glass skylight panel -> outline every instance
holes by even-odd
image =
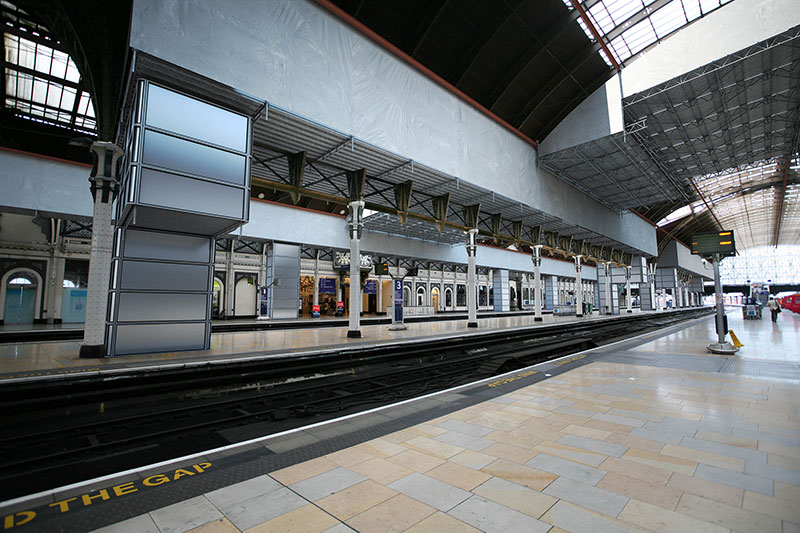
[[[6,31],[3,42],[5,62],[4,69],[6,88],[4,103],[6,107],[17,110],[23,116],[58,124],[71,126],[84,130],[94,130],[96,126],[93,106],[88,93],[79,90],[74,85],[80,84],[80,74],[75,64],[66,53]],[[43,37],[40,35],[32,35],[31,39]]]
[[[606,33],[614,27],[615,23],[604,2],[600,2],[593,6],[588,12],[591,16],[593,22],[601,35]]]
[[[633,15],[641,10],[645,6],[640,0],[603,0],[610,14],[616,25],[621,24]],[[603,29],[602,33],[607,33],[614,28],[612,27]]]
[[[631,53],[627,54],[621,54],[621,55],[630,57],[648,46],[657,40],[657,36],[649,19],[646,19],[622,33],[622,37]]]
[[[683,2],[683,8],[686,16],[689,21],[691,21],[699,17],[701,14],[699,2],[692,0],[687,0]]]
[[[725,3],[725,1],[715,0],[699,0],[700,7],[703,15]]]
[[[654,11],[650,11],[655,0],[601,0],[586,10],[591,22],[607,43],[618,62],[622,63],[690,22],[732,0],[672,0]],[[578,22],[588,38],[594,42],[594,36],[580,17]],[[628,29],[625,25],[633,23],[632,18],[645,18]],[[624,31],[609,41],[606,35],[618,32]],[[571,0],[563,0],[569,9],[573,9]]]
[[[684,13],[682,2],[679,0],[670,3],[663,8],[650,15],[650,19],[659,37],[665,36],[684,25],[688,22]]]

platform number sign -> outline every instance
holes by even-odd
[[[394,280],[394,323],[403,323],[403,285],[402,280]]]

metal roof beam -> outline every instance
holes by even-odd
[[[779,243],[781,226],[784,218],[783,207],[786,194],[786,191],[788,172],[791,162],[791,158],[792,154],[787,154],[785,157],[783,175],[783,181],[781,191],[779,195],[779,200],[774,228],[773,246],[777,247]]]
[[[501,2],[500,10],[493,20],[487,24],[479,37],[473,43],[453,70],[450,77],[456,86],[460,85],[466,75],[470,70],[475,61],[481,54],[488,43],[493,41],[499,31],[514,15],[516,10],[522,2],[522,0],[515,0],[511,6],[506,2]]]
[[[544,45],[538,40],[527,49],[507,71],[504,77],[494,84],[496,86],[487,98],[487,105],[491,110],[510,88],[510,87],[528,66],[545,53],[546,48],[550,46],[561,34],[567,27],[577,19],[579,15],[577,11],[573,10],[568,12],[561,18],[552,25],[552,29],[547,35],[543,36]]]
[[[560,110],[545,126],[541,131],[550,131],[558,125],[565,117],[571,113],[574,108],[568,105],[562,105]],[[591,82],[588,87],[588,94],[591,94],[598,89],[610,78],[607,72],[602,74]],[[525,122],[532,116],[541,103],[545,101],[546,98],[537,103],[535,108],[525,117]],[[550,92],[554,91],[557,86],[550,91]],[[523,127],[521,123],[519,127]],[[551,95],[548,92],[548,97]]]
[[[410,36],[406,49],[410,50],[409,55],[415,57],[420,48],[447,6],[450,0],[429,0],[428,8],[421,18],[416,30]]]
[[[529,99],[516,116],[513,122],[518,128],[522,128],[527,121],[533,116],[538,109],[561,84],[566,80],[571,77],[573,72],[589,59],[595,55],[600,48],[596,43],[589,45],[582,50],[577,57],[570,62],[565,68],[561,75],[552,77],[548,83],[538,91]],[[586,97],[590,94],[582,84],[578,84]],[[609,77],[604,75],[604,81]]]
[[[685,84],[716,70],[731,66],[751,57],[793,41],[800,38],[800,25],[783,33],[736,53],[708,64],[670,80],[635,94],[625,99],[624,106],[632,105],[681,85]]]
[[[630,190],[625,187],[604,170],[597,166],[580,151],[578,147],[574,147],[573,149],[583,160],[585,164],[591,168],[598,174],[604,177],[632,198],[639,205],[643,205],[640,199],[633,194]]]
[[[5,60],[0,60],[0,64],[4,69],[15,70],[19,72],[63,86],[72,88],[79,92],[76,95],[76,99],[80,99],[81,91],[86,91],[87,89],[80,83],[73,82],[66,79],[55,76],[19,65]]]
[[[613,54],[595,26],[591,19],[581,5],[579,0],[570,0],[573,6],[579,13],[585,24],[589,29],[595,39],[600,45],[614,68],[617,72],[621,72],[621,67],[616,60],[615,56]]]

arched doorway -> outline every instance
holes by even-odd
[[[416,305],[419,306],[424,306],[425,304],[425,300],[426,292],[424,287],[421,286],[417,288],[417,292]]]
[[[224,306],[224,284],[220,278],[215,277],[213,281],[212,302],[212,317],[219,317],[222,309]]]
[[[433,287],[431,290],[431,304],[433,307],[434,314],[439,312],[439,302],[440,292],[438,287]]]
[[[234,306],[234,316],[252,316],[256,315],[256,299],[257,294],[255,281],[255,277],[244,277],[236,282],[234,297],[235,301]]]
[[[38,273],[28,269],[18,268],[7,272],[2,279],[2,304],[4,324],[32,324],[39,312],[42,286],[41,279]]]
[[[452,307],[453,300],[453,296],[452,289],[448,287],[448,288],[445,289],[445,309],[449,311]]]
[[[410,295],[410,291],[409,287],[405,286],[404,285],[403,292],[403,306],[405,307],[409,307],[411,302]]]

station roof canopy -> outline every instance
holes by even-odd
[[[638,210],[672,235],[687,244],[692,233],[721,230],[736,230],[739,249],[768,245],[798,244],[800,237],[798,153],[800,129],[800,25],[754,45],[624,99],[625,130],[542,157],[542,165],[607,204]]]
[[[686,243],[693,232],[735,229],[740,247],[798,242],[798,131],[800,103],[799,27],[624,100],[625,131],[581,146],[569,153],[548,154],[539,164],[618,212],[634,208]],[[364,0],[313,0],[534,143],[544,138],[569,114],[615,74],[668,37],[735,0],[422,0],[399,2],[368,2]],[[3,18],[2,135],[23,147],[18,120],[73,131],[73,137],[112,133],[119,116],[125,64],[130,55],[125,38],[130,16],[130,1],[109,10],[101,0],[87,0],[79,4],[58,0],[0,0]],[[416,209],[430,213],[432,195],[450,191],[450,210],[455,220],[464,206],[481,201],[482,228],[492,228],[491,213],[504,213],[502,233],[508,235],[511,219],[595,244],[635,252],[585,228],[578,228],[425,167],[271,107],[268,121],[259,121],[253,137],[256,143],[254,177],[268,180],[286,176],[285,154],[305,149],[320,175],[313,187],[320,193],[342,196],[343,169],[370,168],[366,195],[390,205],[391,184],[413,178]],[[371,221],[378,232],[391,222],[383,216]],[[88,56],[70,54],[72,50],[93,50]],[[456,239],[442,231],[438,239]]]
[[[674,237],[686,243],[692,233],[729,229],[737,231],[739,247],[800,243],[798,141],[800,98],[800,28],[793,29],[624,100],[625,130],[540,159],[543,167],[617,211],[634,209],[661,226],[660,247]],[[531,139],[544,139],[565,116],[620,70],[669,36],[731,2],[724,0],[586,0],[426,1],[397,3],[332,0],[339,9],[380,36]]]
[[[482,0],[409,0],[401,2],[371,2],[363,0],[316,0],[324,6],[335,5],[340,12],[369,28],[389,43],[534,141],[542,140],[569,112],[613,75],[616,66],[622,66],[685,25],[713,11],[731,0],[516,0],[488,1]],[[600,32],[611,56],[594,36],[592,28]],[[583,12],[592,25],[587,25]]]

